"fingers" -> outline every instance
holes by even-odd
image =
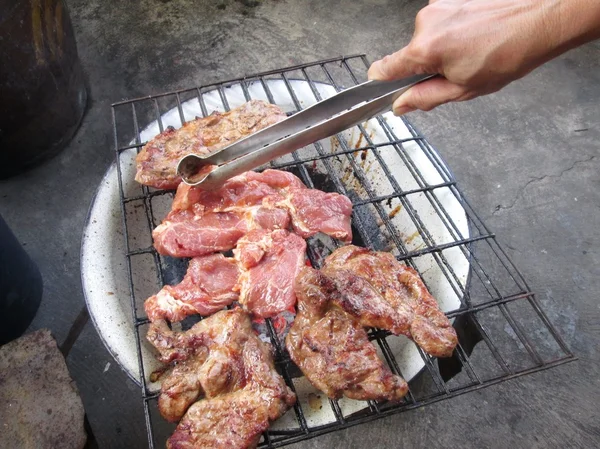
[[[393,111],[395,115],[401,115],[419,109],[419,110],[428,111],[438,106],[451,101],[459,101],[472,98],[473,96],[465,87],[452,83],[446,79],[441,77],[437,77],[430,80],[423,82],[412,87],[398,98],[393,105]]]
[[[407,46],[399,51],[384,57],[384,58],[373,63],[369,69],[368,74],[368,80],[393,80],[409,76],[418,73],[417,68],[411,59],[407,57]]]

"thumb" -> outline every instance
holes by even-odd
[[[436,77],[418,84],[412,87],[400,96],[393,104],[393,110],[395,115],[401,115],[417,109],[425,111],[428,111],[438,106],[451,101],[464,100],[470,98],[469,93],[465,87],[453,83],[442,77]]]
[[[390,55],[386,56],[382,59],[374,62],[368,70],[368,80],[394,80],[409,76],[418,73],[415,69],[414,63],[407,56],[407,47],[406,47]]]

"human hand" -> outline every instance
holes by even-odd
[[[558,0],[431,0],[429,5],[417,14],[414,36],[409,44],[399,51],[373,63],[368,72],[369,79],[390,80],[417,74],[439,74],[442,75],[414,86],[396,100],[393,107],[395,114],[400,115],[416,109],[428,111],[437,106],[452,101],[463,101],[497,91],[511,82],[522,77],[540,65],[572,47],[599,36],[600,26],[600,3],[596,0],[571,0],[565,3]]]

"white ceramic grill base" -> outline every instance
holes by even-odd
[[[82,281],[87,304],[94,324],[107,348],[132,379],[140,384],[140,374],[132,316],[116,165],[112,164],[103,178],[90,209],[88,220],[83,237],[81,259]],[[449,311],[458,308],[461,302],[456,289],[443,273],[431,254],[415,258],[414,262],[431,292],[437,299],[443,311]],[[309,427],[335,422],[335,417],[323,394],[314,389],[304,377],[293,380]],[[424,193],[417,193],[408,198],[437,245],[455,241]],[[425,366],[414,344],[404,337],[387,337],[405,379],[409,381]],[[394,175],[398,184],[404,191],[420,188],[413,176],[392,146],[379,148],[380,154]],[[393,190],[373,154],[370,150],[364,159],[358,155],[355,159],[367,174],[371,189],[377,195],[393,194]],[[461,238],[468,238],[469,232],[465,212],[449,188],[443,187],[432,191],[457,226]],[[426,246],[404,207],[391,219],[410,252]],[[404,142],[405,150],[423,175],[428,185],[442,184],[444,180],[416,142]],[[132,271],[137,296],[146,297],[158,290],[155,272],[143,264],[134,264]],[[127,197],[142,193],[134,179],[136,150],[132,149],[122,153],[121,164],[124,192]],[[457,279],[465,287],[470,263],[458,247],[443,252]],[[139,248],[151,246],[150,232],[143,212],[128,215],[129,235],[138,235]],[[288,112],[296,109],[283,80],[267,80],[276,103]],[[291,80],[291,85],[303,108],[316,101],[308,82]],[[141,328],[142,352],[146,377],[158,366],[151,347],[144,338],[145,328]],[[410,139],[412,134],[401,120],[389,113],[383,116],[398,138]],[[232,109],[246,101],[240,85],[223,89]],[[375,144],[389,141],[376,120],[371,120],[364,125]],[[203,94],[203,98],[209,113],[215,110],[225,111],[217,90]],[[184,119],[191,120],[202,114],[198,100],[192,99],[182,104]],[[338,402],[345,416],[366,407],[365,402],[342,399]],[[346,156],[328,159],[346,183],[349,162]],[[175,108],[162,115],[163,126],[181,127],[180,112]],[[357,128],[344,132],[350,148],[366,146]],[[274,429],[289,429],[298,427],[294,414],[290,412],[273,425]],[[154,121],[140,133],[140,142],[146,142],[160,132],[158,122]],[[171,196],[165,194],[163,202],[155,204],[154,214],[160,219],[167,213]],[[268,100],[261,84],[257,82],[247,86],[252,98]],[[323,99],[336,93],[331,85],[316,83]],[[321,141],[325,152],[335,151],[339,149],[336,139]],[[316,153],[314,147],[308,147],[299,151],[303,158]],[[369,197],[357,182],[351,186],[364,199]],[[393,211],[401,203],[395,198],[386,206],[386,211]],[[292,161],[291,156],[285,156],[276,162]],[[321,166],[319,161],[313,166],[318,172]],[[156,390],[158,386],[149,383],[149,389]],[[324,245],[331,246],[330,240],[323,239]]]

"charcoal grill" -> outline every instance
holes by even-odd
[[[349,409],[339,401],[319,399],[318,407],[326,409],[332,419],[316,424],[310,420],[316,398],[300,401],[284,418],[295,425],[273,427],[262,435],[259,447],[275,448],[426,405],[575,360],[574,356],[551,323],[523,277],[463,195],[449,169],[424,137],[405,119],[401,118],[406,134],[400,136],[389,115],[383,115],[353,129],[272,162],[271,167],[295,172],[308,186],[349,195],[354,205],[353,223],[356,243],[378,250],[391,250],[398,260],[418,270],[435,297],[437,288],[428,281],[442,275],[453,298],[444,308],[457,329],[460,342],[452,358],[444,360],[433,359],[413,345],[412,349],[422,362],[418,370],[409,376],[410,393],[399,403],[369,401],[362,407]],[[270,89],[274,81],[284,86],[293,107],[286,111],[290,115],[308,105],[298,94],[298,83],[308,86],[315,102],[326,95],[365,81],[369,62],[363,54],[309,63],[203,86],[119,102],[112,105],[120,203],[123,215],[124,248],[133,327],[142,395],[150,448],[161,447],[173,429],[158,415],[156,386],[147,381],[151,363],[143,347],[148,320],[142,316],[142,302],[152,289],[142,293],[132,274],[140,257],[148,260],[156,277],[152,285],[176,282],[185,271],[185,262],[158,255],[151,245],[150,232],[160,221],[173,196],[173,192],[159,191],[143,186],[134,191],[124,189],[131,172],[132,156],[144,146],[142,125],[155,120],[159,131],[166,129],[163,112],[172,109],[181,124],[191,118],[186,106],[194,101],[203,116],[211,113],[205,102],[207,94],[219,98],[224,111],[230,108],[228,93],[234,88],[247,101],[259,94],[264,99],[278,104],[279,96]],[[289,358],[271,323],[268,319],[265,327],[275,349],[276,366],[292,389],[298,389],[298,371]],[[389,333],[371,329],[370,334],[393,373],[406,376],[390,341]],[[322,238],[308,240],[308,256],[315,267],[336,246],[335,242]],[[144,230],[132,229],[131,214],[142,214],[145,223]],[[457,259],[466,260],[468,271],[462,274]],[[398,182],[398,172],[408,184]],[[454,203],[461,212],[448,208]]]

